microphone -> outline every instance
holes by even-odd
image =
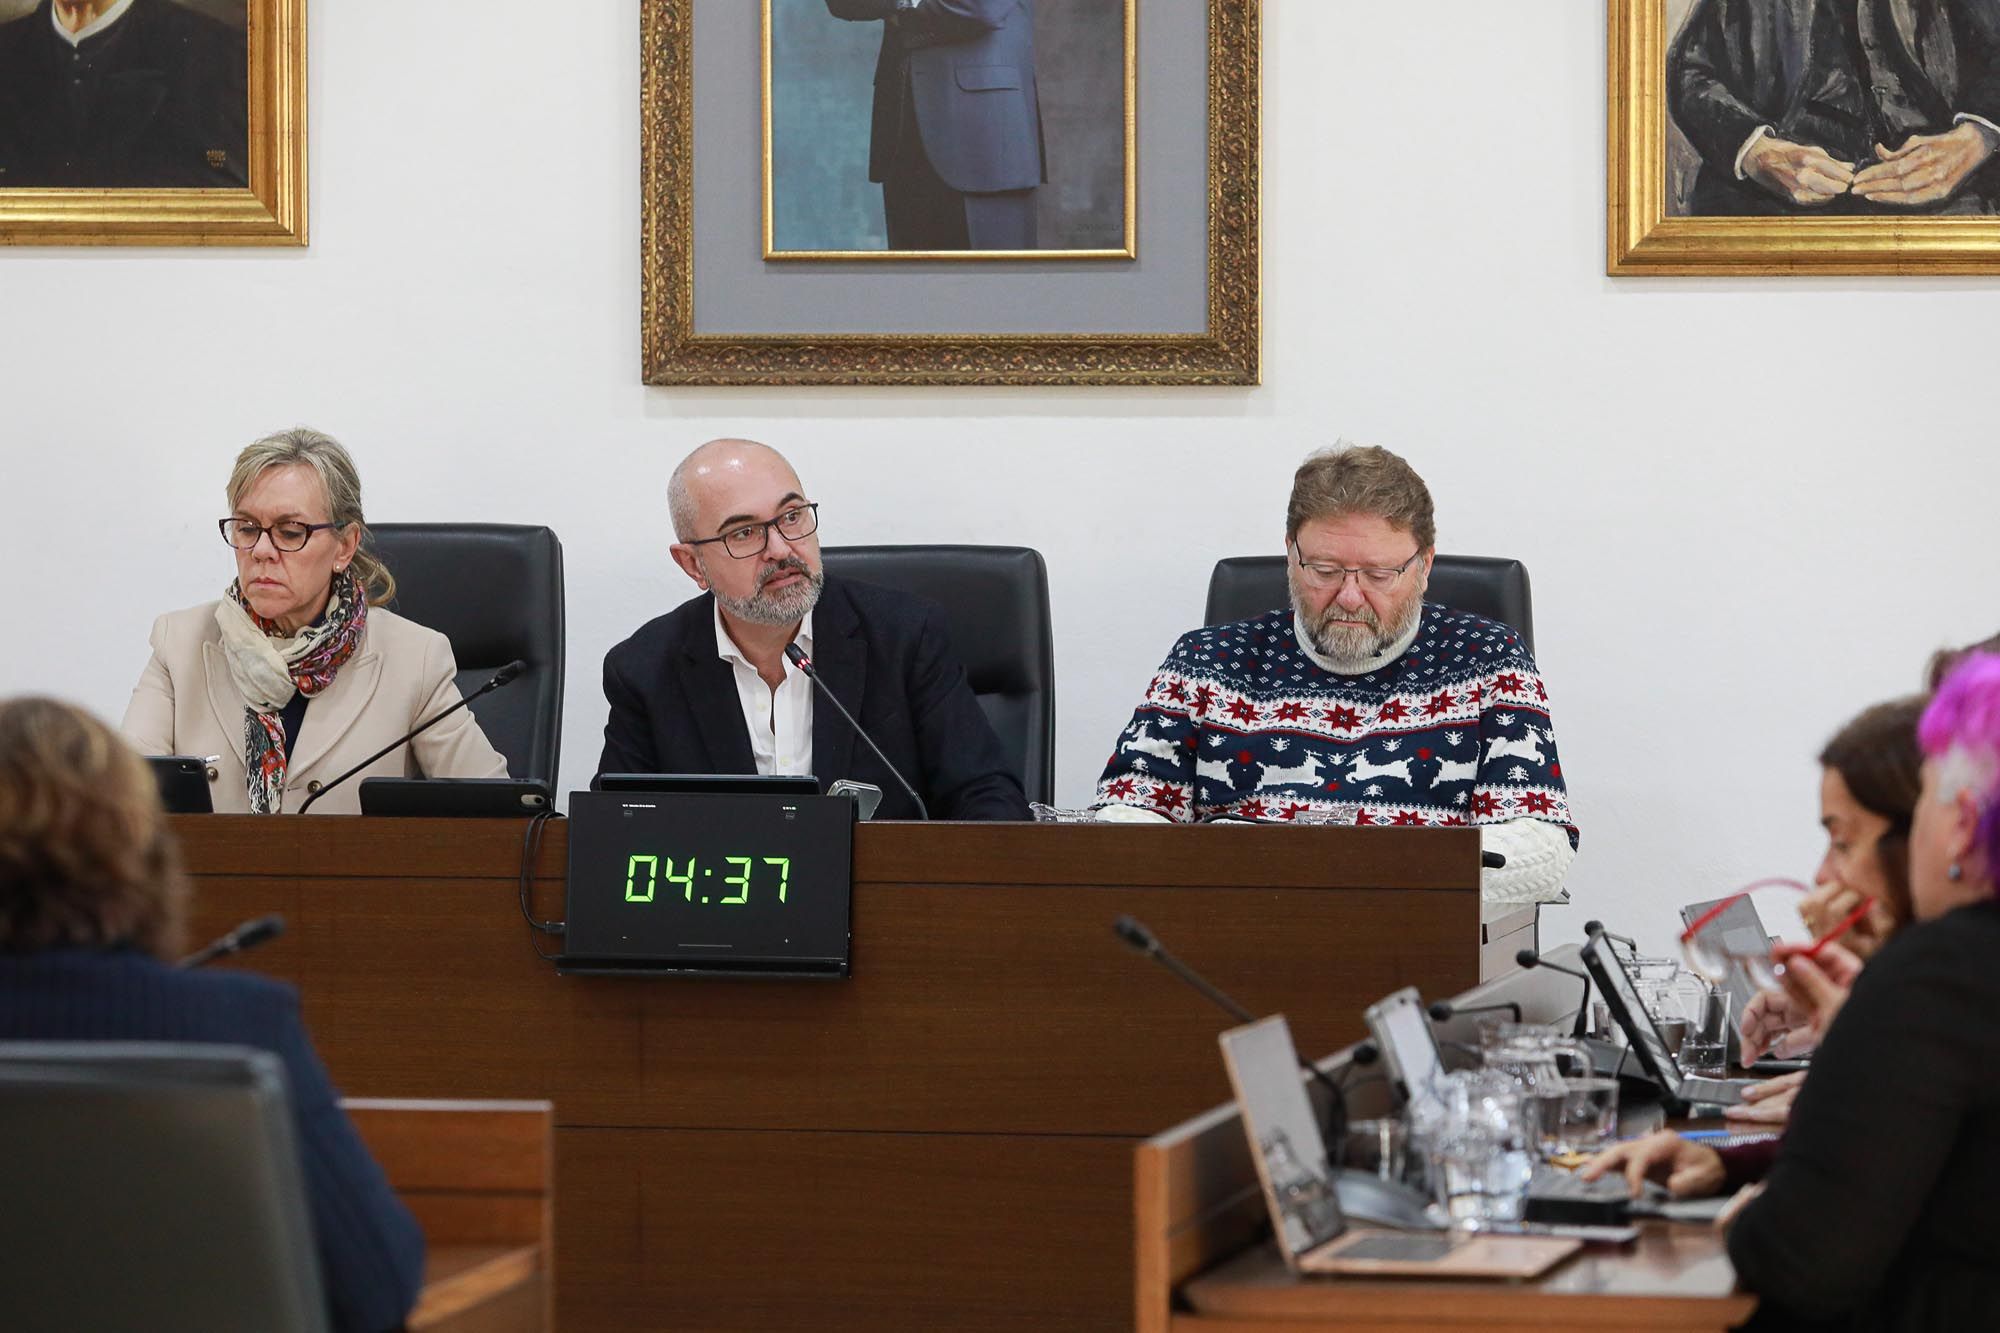
[[[1559,973],[1577,978],[1584,982],[1584,992],[1573,1027],[1572,1036],[1580,1040],[1586,1037],[1588,1030],[1588,1015],[1591,990],[1591,979],[1588,974],[1565,966],[1552,963],[1543,959],[1535,949],[1521,949],[1515,956],[1517,964],[1524,968],[1542,967]]]
[[[1242,1024],[1256,1023],[1255,1016],[1165,949],[1147,927],[1129,915],[1122,915],[1114,922],[1114,932],[1131,948],[1157,962]],[[1298,1064],[1330,1092],[1335,1142],[1344,1131],[1347,1120],[1344,1089],[1329,1078],[1311,1061],[1300,1055]],[[1351,1058],[1354,1064],[1366,1066],[1379,1058],[1379,1053],[1370,1043],[1362,1043]]]
[[[186,969],[202,967],[215,960],[254,948],[282,934],[285,927],[285,918],[278,914],[270,914],[241,924],[226,934],[181,960],[177,966]]]
[[[913,787],[903,775],[889,760],[869,734],[824,683],[810,659],[794,642],[786,646],[784,653],[787,659],[810,680],[822,696],[830,702],[875,756],[888,770],[916,806],[920,818],[927,821],[929,817],[926,806]]]
[[[378,760],[404,745],[457,710],[466,707],[479,698],[512,682],[528,667],[524,660],[516,659],[498,669],[486,683],[469,695],[425,721],[405,735],[323,785],[301,805],[297,813],[304,814],[319,799]]]
[[[1607,939],[1624,944],[1630,953],[1637,955],[1636,941],[1630,937],[1609,932],[1605,930],[1601,921],[1589,919],[1584,925],[1586,936],[1602,935]]]
[[[1514,1001],[1472,1006],[1458,1006],[1448,1001],[1437,1001],[1428,1006],[1427,1013],[1433,1022],[1443,1023],[1458,1015],[1505,1011],[1510,1012],[1515,1023],[1524,1022],[1521,1006]]]

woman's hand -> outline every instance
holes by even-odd
[[[1739,1024],[1741,1059],[1745,1065],[1767,1054],[1782,1058],[1796,1058],[1812,1050],[1817,1043],[1812,1031],[1809,1012],[1799,1008],[1785,990],[1759,991],[1744,1011]]]
[[[1798,1090],[1805,1078],[1805,1071],[1798,1071],[1754,1083],[1744,1088],[1742,1102],[1725,1107],[1723,1114],[1730,1121],[1757,1124],[1778,1125],[1786,1122]]]
[[[1719,1192],[1725,1177],[1721,1158],[1714,1149],[1685,1139],[1675,1133],[1663,1130],[1634,1141],[1618,1144],[1591,1159],[1579,1171],[1580,1178],[1593,1181],[1617,1169],[1625,1175],[1631,1197],[1638,1197],[1647,1178],[1662,1182],[1674,1198],[1705,1197]]]
[[[1764,1191],[1765,1183],[1760,1181],[1743,1188],[1736,1193],[1717,1215],[1713,1224],[1714,1228],[1719,1231],[1727,1231],[1746,1206]]]
[[[1820,945],[1816,953],[1809,955],[1801,947],[1780,945],[1774,950],[1773,959],[1783,965],[1782,984],[1794,1011],[1804,1016],[1804,1025],[1816,1046],[1844,1003],[1853,982],[1861,972],[1862,962],[1856,955],[1835,942]]]

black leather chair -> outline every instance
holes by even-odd
[[[468,695],[510,660],[524,659],[528,669],[513,682],[471,706],[487,738],[506,759],[512,777],[542,780],[556,793],[565,673],[565,601],[561,543],[547,527],[492,524],[411,523],[371,525],[373,548],[397,579],[398,589],[389,609],[448,636],[456,659],[460,692]]]
[[[235,1046],[89,1043],[0,1043],[0,1269],[6,1276],[0,1323],[17,1330],[140,1329],[161,1333],[213,1333],[224,1328],[323,1333],[327,1323],[320,1274],[281,1062],[274,1054]]]
[[[1528,652],[1533,653],[1532,603],[1529,576],[1524,564],[1515,559],[1437,554],[1435,558],[1425,599],[1457,610],[1471,612],[1515,628]],[[1284,555],[1234,557],[1218,561],[1210,578],[1204,624],[1217,625],[1255,617],[1290,602]]]
[[[1054,683],[1052,635],[1046,568],[1040,553],[1030,548],[958,545],[827,547],[821,554],[828,575],[916,593],[942,605],[951,637],[972,687],[1030,801],[1050,802],[1054,785]]]

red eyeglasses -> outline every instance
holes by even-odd
[[[1689,968],[1712,983],[1725,984],[1734,967],[1740,967],[1760,989],[1776,986],[1784,965],[1773,958],[1771,941],[1751,932],[1703,931],[1730,907],[1760,888],[1783,887],[1802,893],[1812,893],[1811,887],[1793,879],[1780,877],[1757,880],[1722,901],[1690,923],[1680,936],[1681,951]],[[1864,896],[1853,910],[1807,947],[1787,951],[1787,956],[1816,958],[1826,945],[1837,940],[1872,911],[1876,901]]]

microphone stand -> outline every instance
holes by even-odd
[[[218,959],[246,951],[281,935],[285,927],[285,918],[279,914],[271,914],[244,923],[181,960],[176,966],[185,969],[198,968]]]
[[[501,668],[481,687],[455,704],[441,711],[405,735],[321,786],[319,790],[310,794],[297,813],[303,815],[320,798],[375,762],[413,739],[455,712],[487,694],[513,681],[526,667],[525,661],[517,659]]]
[[[794,642],[784,648],[785,657],[812,682],[821,695],[833,704],[835,708],[875,756],[888,770],[916,806],[920,819],[928,821],[930,817],[924,802],[911,785],[821,678],[811,660]]]

